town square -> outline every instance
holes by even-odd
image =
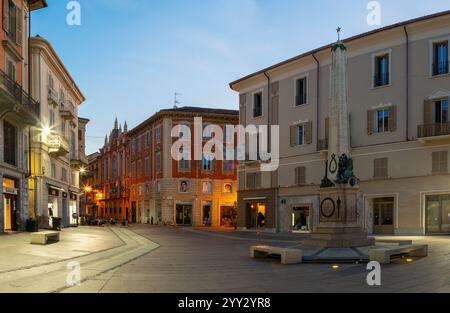
[[[259,0],[131,1],[2,0],[0,65],[0,293],[114,294],[118,293],[177,294],[170,305],[184,310],[251,309],[262,311],[276,307],[270,294],[327,293],[450,293],[450,178],[449,165],[450,127],[448,103],[450,96],[450,5],[445,1],[433,0],[425,7],[382,1],[352,0],[345,4],[325,0],[307,4],[297,0],[267,1]],[[221,299],[189,297],[189,294],[229,294]]]

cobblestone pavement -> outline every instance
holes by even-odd
[[[398,292],[450,292],[450,237],[416,237],[411,239],[419,243],[425,242],[430,245],[429,257],[415,260],[411,263],[401,262],[382,266],[382,287],[369,287],[366,282],[368,272],[364,264],[343,264],[336,270],[325,264],[305,264],[286,266],[280,265],[278,260],[253,260],[249,258],[249,246],[257,243],[288,247],[298,246],[305,237],[301,236],[231,232],[205,231],[193,229],[161,228],[141,225],[130,228],[135,232],[160,245],[158,249],[123,266],[103,276],[96,281],[89,281],[76,288],[67,290],[71,292],[83,291],[92,292],[232,292]]]

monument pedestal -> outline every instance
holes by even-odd
[[[359,216],[357,199],[359,190],[359,187],[341,186],[336,187],[324,188],[320,190],[321,205],[320,203],[319,225],[312,235],[311,239],[304,243],[307,245],[316,246],[327,248],[351,248],[369,246],[374,245],[374,238],[367,238],[367,233],[361,226],[358,220]]]

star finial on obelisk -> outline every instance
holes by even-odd
[[[342,30],[341,26],[340,28],[339,26],[336,30],[338,35],[338,42],[340,39],[340,34]]]

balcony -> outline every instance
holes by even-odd
[[[448,140],[450,139],[450,123],[435,123],[437,124],[422,125],[418,126],[418,137],[420,142],[425,143],[431,142],[435,141]]]
[[[70,151],[69,143],[68,143],[67,139],[60,135],[56,134],[52,134],[47,136],[47,140],[48,150],[49,153],[55,156],[66,156]]]
[[[319,140],[318,143],[317,147],[317,151],[328,151],[328,145],[329,147],[328,139],[321,139],[323,140]]]
[[[59,99],[57,93],[53,88],[49,86],[48,89],[48,95],[47,100],[48,98],[48,103],[52,105],[57,107],[59,104]]]
[[[40,104],[31,98],[22,88],[19,84],[15,82],[10,78],[4,72],[0,70],[0,114],[4,113],[8,111],[15,112],[20,116],[22,121],[28,124],[34,125],[38,123],[40,119]]]
[[[76,118],[75,108],[73,104],[69,101],[65,101],[60,104],[60,116],[66,120],[72,120]]]
[[[432,70],[433,76],[435,76],[444,75],[449,73],[449,62],[447,61],[443,62],[433,63]]]
[[[374,76],[374,86],[375,88],[385,86],[390,84],[390,78],[389,73],[380,73]]]

